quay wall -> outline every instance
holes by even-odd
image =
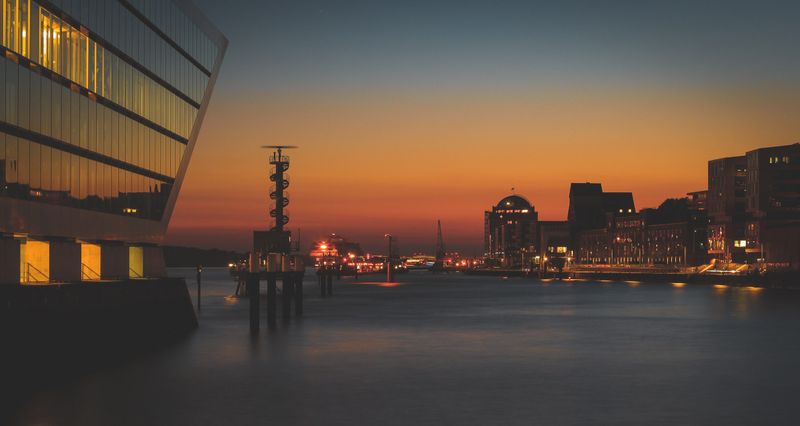
[[[198,324],[185,281],[181,279],[163,278],[164,279],[37,285],[0,285],[0,333],[3,337],[0,366],[4,378],[0,386],[0,393],[12,396],[0,402],[0,412],[7,403],[11,408],[44,387],[67,380],[75,380],[90,372],[127,362],[162,349],[188,335]]]

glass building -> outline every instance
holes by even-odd
[[[158,246],[162,241],[227,45],[227,40],[189,0],[2,0],[2,38],[0,42],[0,215],[0,282],[48,282],[151,277],[164,275],[163,256]]]

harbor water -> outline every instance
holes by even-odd
[[[305,315],[268,329],[264,312],[259,336],[249,336],[247,300],[230,297],[235,287],[226,269],[206,268],[203,273],[202,309],[197,330],[176,343],[143,356],[124,359],[72,379],[43,387],[22,404],[11,423],[23,425],[375,425],[686,424],[797,424],[800,412],[795,401],[800,389],[800,291],[663,283],[559,281],[421,273],[397,275],[397,283],[382,283],[377,275],[343,279],[334,283],[334,296],[321,300],[313,273],[305,275]],[[194,298],[195,270],[172,269],[172,276],[185,276]]]

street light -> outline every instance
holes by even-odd
[[[388,251],[386,263],[387,282],[393,282],[391,259],[392,257],[392,242],[393,236],[387,233],[384,237],[388,239]]]

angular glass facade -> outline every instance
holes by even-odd
[[[161,222],[164,230],[175,198],[173,192],[182,178],[180,172],[196,136],[227,42],[187,0],[2,0],[2,38],[0,46],[0,200],[11,199]],[[13,233],[36,228],[27,222],[21,231],[0,218],[0,232]],[[114,239],[126,239],[122,233],[109,236]]]

